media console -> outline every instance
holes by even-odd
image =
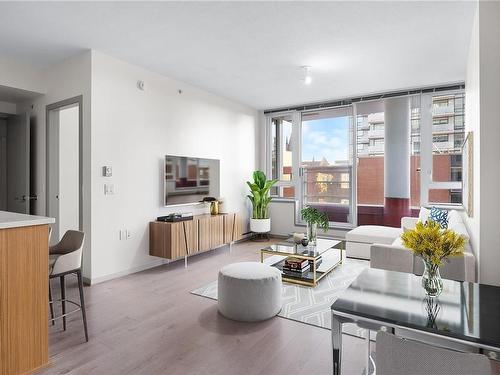
[[[184,258],[187,266],[187,257],[193,255],[220,247],[224,245],[228,245],[242,238],[242,224],[241,219],[237,213],[227,213],[225,214],[213,215],[207,214],[199,215],[195,215],[192,220],[173,222],[164,222],[156,221],[150,222],[150,255],[173,260]]]

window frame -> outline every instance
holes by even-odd
[[[273,200],[296,201],[296,198],[291,198],[283,197],[281,193],[284,187],[294,187],[296,196],[297,192],[296,179],[298,175],[298,168],[295,167],[297,157],[295,156],[296,150],[296,121],[297,111],[284,111],[282,112],[277,112],[266,115],[266,137],[265,141],[266,147],[266,159],[265,172],[269,179],[273,178],[272,173],[273,162],[272,157],[273,142],[272,141],[272,120],[277,117],[291,116],[292,130],[292,176],[291,180],[279,180],[275,185],[279,192],[278,195],[272,194]],[[277,145],[281,150],[282,142],[281,132],[277,132],[276,137],[277,141]],[[283,161],[281,153],[280,154],[277,161],[277,170],[282,170],[283,167],[282,162]]]

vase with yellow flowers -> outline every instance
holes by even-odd
[[[465,238],[451,230],[441,228],[440,224],[428,219],[427,223],[418,222],[413,230],[407,230],[401,236],[403,244],[408,248],[412,250],[415,255],[422,258],[425,268],[422,277],[422,285],[428,296],[433,297],[439,296],[443,288],[443,283],[440,274],[439,267],[450,257],[463,255],[465,243]]]

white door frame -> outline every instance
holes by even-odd
[[[50,134],[50,112],[65,107],[76,104],[79,108],[79,129],[78,133],[79,139],[79,195],[79,230],[83,231],[83,96],[81,95],[75,97],[63,100],[46,106],[46,116],[45,120],[46,126],[46,198],[46,216],[52,216],[49,207],[50,198],[49,193],[51,165],[50,164],[50,148],[48,147]]]

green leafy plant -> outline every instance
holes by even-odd
[[[443,230],[439,224],[429,219],[426,223],[417,222],[415,229],[405,231],[401,236],[402,241],[405,246],[413,251],[414,254],[420,257],[425,261],[437,267],[441,266],[444,260],[452,256],[458,256],[463,255],[465,243],[465,238],[451,230],[447,229]]]
[[[246,195],[252,203],[253,207],[252,219],[268,219],[268,205],[272,198],[271,198],[269,193],[271,188],[278,180],[267,180],[266,176],[263,171],[258,170],[253,172],[253,182],[247,181],[247,185],[249,186],[251,195]]]
[[[305,206],[301,211],[302,216],[303,220],[310,224],[317,224],[318,228],[321,228],[325,232],[329,229],[329,220],[327,214],[319,211],[315,208],[309,206]]]

